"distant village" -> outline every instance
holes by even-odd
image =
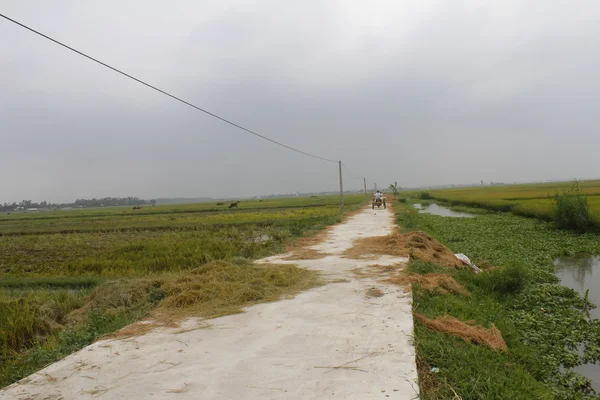
[[[0,212],[5,212],[9,213],[16,212],[35,212],[61,210],[70,210],[76,208],[89,208],[132,205],[136,206],[156,204],[156,200],[144,200],[137,197],[107,197],[98,199],[78,199],[72,203],[52,203],[44,201],[37,203],[30,200],[24,200],[18,203],[17,202],[0,204]]]

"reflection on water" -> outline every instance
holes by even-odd
[[[596,305],[600,304],[600,256],[580,255],[557,258],[554,263],[556,276],[560,279],[562,285],[573,289],[583,295],[587,289],[590,289],[589,294],[590,301]],[[592,318],[600,318],[600,310],[597,308],[590,311]]]
[[[447,207],[441,206],[437,204],[433,203],[424,206],[418,203],[417,203],[412,206],[420,210],[419,213],[424,213],[442,216],[447,217],[461,217],[468,218],[476,216],[470,213],[453,211]]]
[[[593,304],[600,305],[600,256],[582,255],[557,258],[554,262],[556,275],[560,280],[562,285],[571,288],[584,295],[586,290],[589,289],[589,299]],[[586,364],[573,368],[572,370],[583,375],[592,380],[592,385],[595,390],[600,393],[600,365],[592,364]],[[600,318],[600,308],[590,309],[590,316],[595,319]]]

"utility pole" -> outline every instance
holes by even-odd
[[[364,188],[365,196],[367,196],[367,190],[366,181],[366,177],[362,178],[364,179]]]
[[[342,210],[344,206],[343,195],[343,189],[342,170],[342,163],[343,162],[339,161],[339,172],[340,190],[340,207]]]

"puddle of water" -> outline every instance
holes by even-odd
[[[424,213],[442,216],[447,217],[453,217],[468,218],[475,217],[475,215],[470,213],[453,211],[447,207],[438,205],[439,204],[432,203],[424,206],[418,203],[416,203],[412,206],[419,209],[419,213]]]
[[[577,255],[575,256],[558,258],[554,261],[555,271],[555,275],[559,278],[562,285],[574,289],[583,296],[588,288],[589,292],[588,298],[595,305],[600,306],[600,256],[584,255]],[[600,365],[592,364],[586,364],[573,368],[572,370],[592,380],[592,386],[594,390],[600,393]],[[600,318],[600,308],[590,309],[590,316],[595,319]]]

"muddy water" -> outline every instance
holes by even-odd
[[[418,212],[448,217],[461,217],[466,218],[475,217],[475,215],[470,213],[464,212],[459,212],[451,210],[450,208],[433,203],[423,206],[417,202],[413,206],[421,211]]]
[[[590,310],[590,316],[596,319],[600,317],[600,256],[582,255],[557,258],[554,262],[556,275],[560,280],[562,285],[574,289],[583,296],[588,288],[589,292],[588,298],[591,302],[599,307],[594,309]],[[573,368],[574,371],[583,375],[592,380],[592,385],[595,390],[600,393],[600,365],[591,364],[587,364]]]

